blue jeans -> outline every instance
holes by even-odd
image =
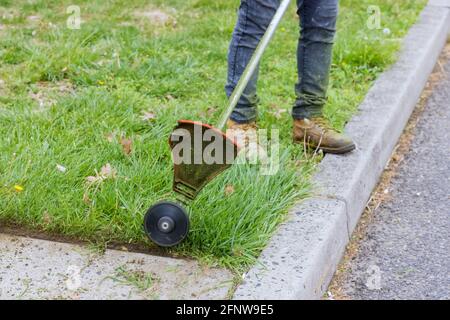
[[[332,49],[336,27],[338,8],[338,0],[297,0],[298,14],[300,18],[300,34],[297,52],[298,81],[295,87],[296,99],[292,112],[293,119],[308,118],[321,115],[326,98],[332,54]],[[228,55],[228,73],[226,89],[227,96],[230,96],[266,29],[273,17],[281,0],[241,0],[238,16],[238,20],[233,33]],[[256,92],[256,88],[258,76],[258,70],[256,70],[230,118],[239,123],[244,123],[256,120],[258,99]]]

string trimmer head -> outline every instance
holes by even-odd
[[[283,0],[273,18],[259,44],[255,50],[229,100],[229,104],[222,116],[220,121],[216,128],[199,122],[180,120],[169,138],[174,162],[174,173],[173,190],[178,194],[190,200],[194,199],[205,185],[226,169],[231,166],[238,152],[238,146],[222,132],[226,122],[242,95],[257,67],[261,58],[290,3],[290,0]],[[178,204],[166,201],[156,204],[147,211],[144,220],[144,228],[150,239],[161,246],[173,246],[179,243],[186,237],[189,227],[189,220],[185,210]]]
[[[178,194],[183,196],[188,200],[194,200],[205,185],[233,164],[239,149],[238,145],[221,131],[209,125],[199,122],[184,120],[180,120],[170,136],[169,142],[172,152],[174,167],[173,190]],[[160,246],[172,246],[177,244],[185,238],[189,229],[189,219],[184,208],[173,202],[165,201],[156,204],[149,209],[144,219],[144,228],[149,237]]]

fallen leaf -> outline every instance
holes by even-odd
[[[31,15],[27,17],[27,20],[31,21],[35,21],[40,20],[40,16],[35,15]]]
[[[15,185],[14,188],[16,192],[22,192],[24,189],[25,188],[19,185]]]
[[[214,116],[214,113],[219,109],[215,106],[211,107],[208,107],[207,110],[207,114],[210,118],[213,114]]]
[[[115,178],[117,174],[117,171],[108,163],[102,167],[100,171],[100,175],[104,177],[105,178]]]
[[[104,178],[100,176],[96,175],[98,176],[89,176],[86,178],[87,182],[92,183],[93,183],[104,180]]]
[[[91,204],[91,200],[86,192],[85,194],[84,192],[83,197],[83,202],[88,205]]]
[[[88,176],[86,179],[87,182],[91,184],[95,183],[99,183],[102,182],[107,179],[112,179],[116,178],[117,172],[108,162],[107,164],[102,167],[100,171],[100,173],[96,172],[96,176]]]
[[[121,147],[122,145],[123,152],[127,155],[131,154],[132,150],[132,140],[130,139],[125,138],[121,138],[120,141]]]
[[[155,114],[151,112],[145,111],[141,117],[141,118],[143,121],[147,121],[154,120],[156,118]]]
[[[270,103],[272,104],[269,104],[269,108],[273,110],[278,110],[283,108],[278,105],[279,104],[274,103]]]
[[[106,135],[106,140],[109,142],[113,142],[114,140],[114,134],[112,133],[110,133]]]
[[[282,114],[288,111],[285,109],[279,109],[277,110],[272,112],[268,112],[272,115],[277,119],[281,119],[282,118]]]
[[[65,173],[67,170],[67,168],[59,164],[56,165],[57,170],[63,173]]]
[[[234,194],[234,186],[232,185],[226,185],[225,189],[224,191],[226,196],[231,195],[233,192]]]
[[[175,100],[175,98],[171,95],[169,94],[165,96],[167,100],[172,101],[170,100]]]
[[[52,218],[48,211],[45,211],[43,215],[43,219],[42,217],[44,223],[48,225],[52,222]]]

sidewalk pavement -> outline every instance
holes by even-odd
[[[225,299],[232,284],[233,276],[229,271],[222,269],[214,269],[200,266],[196,261],[154,256],[146,254],[114,250],[107,250],[102,254],[85,246],[21,237],[11,236],[0,233],[0,299],[147,299]]]

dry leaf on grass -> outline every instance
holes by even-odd
[[[86,179],[87,182],[91,184],[96,183],[100,183],[107,179],[115,179],[117,175],[117,171],[108,163],[102,167],[99,173],[97,171],[95,176],[88,176]]]
[[[127,138],[121,138],[120,141],[120,143],[122,147],[123,152],[127,155],[131,154],[132,150],[132,140]]]
[[[67,168],[59,164],[56,165],[57,170],[63,173],[65,173],[67,170]]]
[[[116,178],[117,172],[108,162],[107,164],[102,167],[100,173],[100,175],[104,176],[106,178]]]
[[[284,113],[288,112],[288,110],[280,107],[279,106],[275,104],[271,104],[270,107],[270,109],[273,111],[269,111],[269,114],[273,115],[276,119],[281,119]]]
[[[41,17],[37,15],[31,15],[27,17],[27,20],[30,21],[36,21],[41,19]]]
[[[111,143],[112,142],[114,141],[115,135],[114,133],[110,133],[105,136],[105,137],[107,141]]]
[[[90,205],[91,203],[92,202],[87,193],[84,193],[83,196],[83,201],[85,204]]]
[[[211,106],[213,107],[208,107],[207,109],[207,113],[208,117],[211,117],[212,116],[217,112],[218,108],[217,106]]]
[[[287,111],[286,109],[279,109],[277,110],[272,112],[268,112],[272,115],[277,119],[281,119],[284,113],[288,112]]]
[[[43,215],[42,219],[44,223],[44,224],[48,225],[51,224],[52,220],[52,216],[50,215],[48,211],[45,211]]]
[[[87,182],[89,183],[93,183],[102,181],[104,178],[100,176],[96,175],[97,176],[88,176],[86,179]]]
[[[231,195],[233,192],[234,194],[234,186],[232,185],[226,185],[225,189],[224,191],[226,196]]]
[[[141,119],[144,121],[150,121],[155,119],[156,117],[156,115],[152,112],[146,111],[142,113]]]

